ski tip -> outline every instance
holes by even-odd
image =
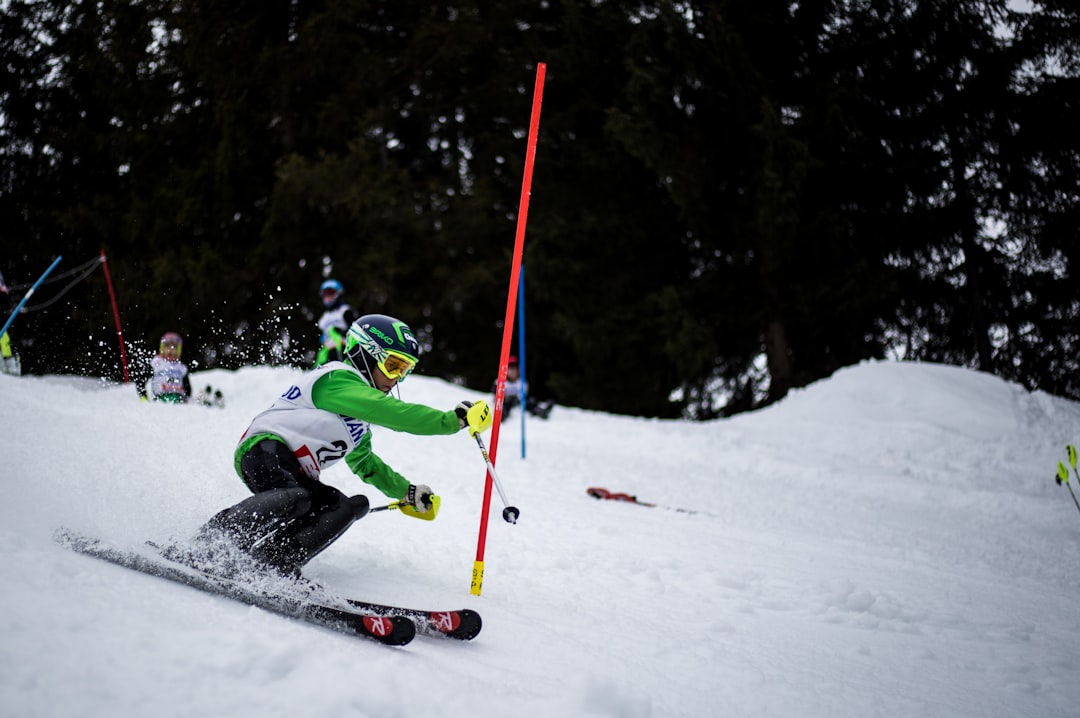
[[[416,634],[416,624],[408,618],[397,616],[362,616],[362,622],[363,630],[367,635],[385,645],[400,646],[406,645],[412,641]]]
[[[482,621],[479,613],[470,609],[461,609],[456,611],[438,612],[430,612],[426,617],[424,633],[428,635],[439,636],[461,640],[470,640],[474,638],[480,633],[482,626]]]
[[[455,637],[464,640],[470,640],[476,637],[480,632],[482,628],[482,620],[479,613],[470,609],[464,609],[460,611],[461,617],[461,624]]]

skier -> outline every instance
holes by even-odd
[[[180,359],[182,351],[182,338],[177,332],[167,332],[160,338],[159,351],[148,363],[136,372],[135,385],[141,399],[145,401],[149,394],[155,400],[171,403],[187,403],[192,393],[188,368]]]
[[[552,411],[554,403],[549,401],[541,401],[527,392],[528,383],[520,378],[518,361],[516,356],[510,355],[508,363],[503,403],[503,418],[509,418],[513,409],[521,404],[521,397],[523,390],[526,395],[527,411],[538,418],[547,419]],[[497,389],[497,379],[492,388],[493,394]]]
[[[14,375],[21,375],[21,367],[19,357],[12,347],[9,333],[5,331],[0,337],[0,372]],[[12,307],[8,288],[5,284],[2,275],[0,275],[0,323],[4,322],[10,315]]]
[[[330,362],[304,375],[254,419],[242,436],[234,454],[235,470],[254,495],[218,513],[200,529],[191,559],[211,563],[214,570],[221,570],[214,557],[221,541],[250,555],[261,567],[299,577],[301,567],[338,538],[351,524],[368,513],[370,503],[365,495],[349,496],[319,480],[322,472],[342,459],[359,478],[393,499],[401,499],[403,512],[426,520],[434,519],[439,503],[428,485],[411,483],[372,451],[371,424],[418,435],[449,435],[467,427],[473,435],[489,428],[493,419],[487,403],[463,401],[450,411],[443,411],[397,399],[389,393],[415,369],[421,350],[408,325],[386,315],[372,314],[358,318],[348,329],[344,362]]]
[[[330,361],[343,361],[344,357],[343,353],[346,333],[351,325],[358,317],[358,312],[351,306],[342,301],[343,287],[339,280],[329,279],[321,283],[320,294],[325,309],[318,321],[320,332],[320,348],[316,355],[315,366],[319,367]]]

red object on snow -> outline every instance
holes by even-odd
[[[654,506],[654,504],[639,501],[636,496],[625,493],[616,493],[600,487],[591,487],[586,490],[589,495],[595,498],[600,499],[623,501],[648,506]]]

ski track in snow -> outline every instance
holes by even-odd
[[[423,523],[390,511],[365,517],[304,571],[343,595],[420,608],[474,608],[483,615],[484,631],[470,644],[421,637],[402,649],[351,638],[75,554],[54,543],[53,532],[62,525],[121,546],[186,537],[212,514],[248,495],[232,468],[232,449],[250,419],[290,385],[297,370],[263,367],[196,373],[192,385],[221,388],[226,409],[139,403],[133,388],[73,377],[0,377],[4,501],[0,505],[0,701],[7,716],[34,717],[192,716],[699,716],[1075,716],[1080,702],[1080,512],[1053,477],[1066,443],[1080,443],[1080,405],[967,370],[928,364],[870,362],[844,369],[764,410],[708,423],[637,419],[556,406],[549,421],[527,421],[527,459],[521,459],[518,414],[503,423],[496,463],[509,500],[522,511],[517,526],[502,522],[499,494],[493,491],[482,597],[468,593],[484,486],[483,458],[469,437],[416,437],[375,427],[374,448],[390,465],[443,496],[438,520]],[[402,398],[444,408],[486,395],[418,375],[402,385]],[[327,482],[380,504],[384,497],[349,474],[343,462],[326,473]],[[589,485],[635,494],[658,508],[590,498]]]

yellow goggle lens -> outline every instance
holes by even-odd
[[[379,363],[379,368],[388,378],[392,379],[403,380],[416,367],[416,362],[410,358],[394,353],[388,353],[385,359]]]

